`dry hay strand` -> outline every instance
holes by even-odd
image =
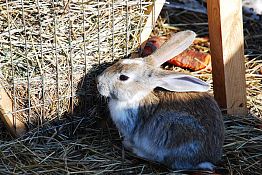
[[[224,158],[224,164],[231,174],[256,174],[258,175],[262,173],[262,151],[261,153],[262,147],[262,120],[255,117],[256,116],[248,115],[250,116],[243,117],[231,116],[227,117],[225,121],[226,131],[226,138],[224,146],[224,150],[225,154],[223,160]]]
[[[1,54],[0,66],[1,78],[7,82],[6,88],[12,98],[15,107],[14,116],[23,121],[33,128],[47,120],[49,121],[57,118],[61,118],[66,113],[72,113],[75,107],[80,105],[78,96],[81,96],[81,86],[86,75],[85,80],[92,84],[93,78],[97,73],[94,71],[97,67],[105,62],[112,62],[127,55],[136,49],[139,44],[141,30],[148,16],[143,13],[152,2],[138,0],[130,1],[118,1],[114,2],[110,0],[96,1],[79,1],[75,0],[67,1],[30,1],[26,0],[22,1],[14,0],[16,1],[0,1],[0,56]],[[95,88],[89,85],[89,96]]]

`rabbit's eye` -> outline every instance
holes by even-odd
[[[125,81],[129,79],[129,77],[125,75],[120,75],[119,79],[122,81]]]

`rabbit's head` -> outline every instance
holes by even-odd
[[[203,92],[209,90],[209,85],[201,80],[192,76],[185,74],[164,70],[160,68],[161,64],[179,54],[190,46],[194,40],[196,34],[191,31],[182,31],[184,32],[179,32],[173,35],[167,42],[162,45],[162,47],[149,56],[144,58],[128,59],[124,59],[120,60],[113,65],[106,69],[102,74],[98,76],[98,90],[101,95],[114,99],[121,101],[138,101],[150,93],[154,88],[159,87],[163,88],[170,91],[183,92],[187,92],[194,91]]]

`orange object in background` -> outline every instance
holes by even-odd
[[[144,57],[145,57],[151,54],[156,50],[161,47],[162,44],[166,42],[167,38],[168,37],[160,37],[154,36],[150,38],[149,38],[146,42],[145,46],[142,51],[141,56]]]
[[[198,51],[190,50],[186,50],[172,59],[168,61],[170,64],[174,64],[175,65],[183,68],[187,68],[195,71],[200,70],[206,68],[209,64],[211,60],[211,55],[207,53],[203,53]]]
[[[211,59],[211,55],[207,53],[197,51],[193,50],[185,50],[185,51],[178,55],[172,59],[167,62],[169,63],[179,67],[184,68],[190,69],[195,71],[203,69],[207,67],[210,63]],[[165,37],[159,37],[155,36],[148,39],[143,50],[142,51],[142,58],[151,54],[156,50],[161,47],[161,45],[169,38]]]

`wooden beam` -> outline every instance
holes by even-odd
[[[244,53],[244,40],[243,33],[242,10],[242,0],[207,0],[208,22],[209,28],[209,32],[211,48],[212,64],[212,69],[214,88],[214,95],[217,101],[222,108],[226,109],[228,114],[237,115],[247,115],[246,98],[246,85],[245,76]]]
[[[148,39],[154,27],[162,9],[166,1],[167,0],[155,0],[152,5],[150,5],[145,13],[148,14],[148,17],[141,33],[140,36],[139,43],[140,41],[140,45],[139,47],[142,51],[145,46],[146,42]],[[131,54],[131,58],[136,58],[141,56],[139,52],[134,52]],[[148,12],[150,13],[147,13]]]
[[[26,131],[27,130],[25,124],[18,120],[14,118],[13,117],[12,110],[13,112],[13,106],[12,101],[6,92],[2,84],[2,82],[0,82],[0,117],[4,123],[7,128],[14,137],[18,137],[23,135]]]
[[[149,13],[148,18],[142,32],[141,33],[140,38],[141,48],[143,48],[145,44],[145,42],[149,37],[158,18],[163,7],[165,3],[165,0],[155,0],[154,3],[150,9],[150,15]]]

